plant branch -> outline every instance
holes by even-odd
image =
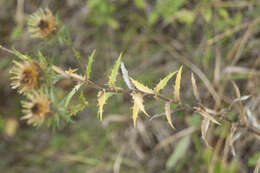
[[[156,98],[158,98],[166,102],[168,102],[175,103],[173,99],[167,97],[157,93],[155,94],[148,94],[143,92],[136,89],[132,89],[112,88],[106,88],[80,75],[70,71],[65,71],[63,70],[59,67],[55,65],[52,65],[52,69],[57,73],[67,78],[71,78],[79,82],[83,82],[83,83],[92,85],[94,89],[101,90],[108,92],[120,93],[129,95],[133,92],[136,91],[140,92],[146,96]],[[250,132],[256,135],[260,136],[260,132],[256,129],[245,124],[241,124],[238,122],[234,122],[229,119],[223,114],[226,114],[222,112],[215,115],[219,115],[219,118],[225,121],[235,125],[242,128],[245,128]],[[177,109],[184,109],[193,113],[194,111],[193,107],[187,104],[180,104]],[[10,54],[17,56],[15,52],[13,50],[6,48],[1,45],[0,44],[0,49]]]

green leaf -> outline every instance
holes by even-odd
[[[166,166],[168,168],[174,167],[178,161],[186,155],[186,151],[188,148],[190,141],[190,136],[184,136],[186,137],[181,138],[177,144],[174,151],[173,152],[167,161]]]
[[[49,64],[48,63],[46,59],[46,57],[44,57],[44,56],[40,50],[38,50],[38,55],[41,62],[45,64]]]
[[[29,58],[29,57],[21,53],[15,49],[13,49],[13,51],[17,57],[21,59],[22,60],[28,60]]]
[[[201,14],[205,20],[206,22],[210,22],[210,21],[212,18],[212,11],[211,7],[204,7],[200,9]]]
[[[80,88],[83,84],[84,83],[79,83],[81,84],[77,84],[72,90],[65,98],[64,104],[67,109],[69,103],[71,99]]]
[[[10,38],[11,40],[15,40],[20,36],[22,31],[22,27],[18,26],[17,26],[12,30]]]
[[[75,48],[73,46],[72,50],[74,55],[79,62],[81,59],[81,55],[79,51]]]
[[[174,72],[173,72],[169,74],[165,77],[158,83],[154,89],[157,93],[158,92],[166,86],[168,82],[174,75],[175,74],[178,72],[176,71]]]
[[[57,40],[60,45],[66,45],[64,44],[71,45],[72,43],[72,41],[70,35],[69,27],[66,25],[64,25],[59,29],[58,34],[58,40]]]
[[[184,10],[180,10],[179,13],[178,11],[176,15],[178,20],[179,21],[183,23],[189,24],[193,23],[193,22],[195,18],[195,13],[192,11],[186,9],[182,9]]]
[[[55,88],[52,84],[52,86],[50,86],[50,91],[49,92],[50,98],[52,103],[56,104],[57,101],[56,96]]]
[[[90,76],[92,70],[92,66],[94,58],[94,57],[96,50],[93,50],[90,56],[89,55],[89,59],[86,69],[86,71],[85,76],[87,80],[88,78],[89,80]]]
[[[79,99],[80,103],[70,106],[70,108],[69,112],[70,116],[75,115],[79,112],[83,110],[85,110],[83,109],[87,106],[88,102],[86,101],[82,90],[81,89]]]
[[[109,77],[109,81],[108,83],[110,87],[114,87],[115,85],[116,79],[118,72],[118,70],[120,66],[122,54],[122,52],[119,56],[112,69],[112,71]]]
[[[69,113],[70,111],[70,116],[75,115],[79,112],[83,110],[85,110],[83,109],[87,106],[86,105],[80,104],[75,104],[77,105],[72,105],[70,108]]]
[[[229,15],[228,11],[224,8],[220,8],[218,9],[218,13],[222,18],[226,19],[229,19]]]
[[[258,158],[260,157],[260,153],[258,152],[256,153],[255,153],[249,158],[248,162],[248,166],[255,166],[257,163]]]
[[[145,0],[134,0],[137,7],[143,9],[145,6]]]
[[[80,94],[80,98],[81,104],[85,105],[88,104],[88,103],[85,98],[84,95],[83,91],[81,90]]]
[[[178,12],[178,11],[185,2],[185,0],[157,0],[156,6],[156,10],[158,10],[159,14],[166,20],[167,20],[171,19],[173,15],[177,12]]]

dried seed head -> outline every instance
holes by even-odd
[[[35,63],[27,61],[20,62],[16,61],[13,61],[14,65],[10,71],[10,72],[12,75],[11,80],[12,80],[11,84],[13,89],[18,89],[19,92],[22,93],[29,90],[36,88],[38,86],[38,82],[40,71],[39,73],[39,68]]]
[[[28,101],[23,101],[22,104],[23,109],[23,113],[25,113],[25,116],[22,117],[22,119],[26,119],[28,120],[28,124],[38,125],[44,122],[44,121],[49,114],[50,112],[50,103],[48,96],[42,93],[39,93],[35,91],[33,91],[27,94]]]
[[[32,37],[44,38],[46,37],[55,31],[57,23],[55,18],[52,13],[49,9],[43,9],[45,10],[39,9],[38,11],[29,16],[28,21],[28,31],[32,33]]]

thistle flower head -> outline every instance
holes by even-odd
[[[12,73],[11,81],[12,79],[11,85],[13,89],[18,89],[19,92],[22,93],[26,91],[30,90],[37,87],[38,86],[38,82],[40,71],[39,73],[39,68],[34,62],[24,61],[23,62],[13,61],[14,65],[10,71],[11,75]]]
[[[52,13],[49,9],[39,9],[38,11],[29,16],[28,21],[28,31],[32,33],[32,37],[44,38],[46,37],[55,31],[57,23],[55,18]]]
[[[22,117],[22,119],[26,119],[28,123],[34,125],[34,126],[39,125],[44,122],[44,121],[50,112],[50,103],[48,96],[41,92],[36,92],[35,90],[27,94],[28,101],[22,101],[23,113],[26,115]]]

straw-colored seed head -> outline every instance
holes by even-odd
[[[55,31],[57,23],[55,18],[52,13],[49,9],[43,9],[45,10],[39,9],[38,11],[29,16],[28,21],[28,31],[32,33],[32,37],[44,38],[46,37]]]
[[[27,61],[20,62],[16,61],[13,61],[14,65],[10,71],[10,72],[12,75],[11,80],[12,80],[11,84],[13,89],[18,89],[19,92],[22,93],[29,90],[36,88],[38,86],[38,82],[40,71],[39,73],[39,68],[35,63]]]
[[[38,125],[44,122],[44,121],[50,112],[50,102],[48,96],[42,93],[38,93],[35,91],[33,91],[28,94],[27,93],[28,101],[26,101],[22,102],[23,112],[24,114],[25,112],[25,116],[22,117],[22,119],[27,119],[28,124],[37,125]]]

